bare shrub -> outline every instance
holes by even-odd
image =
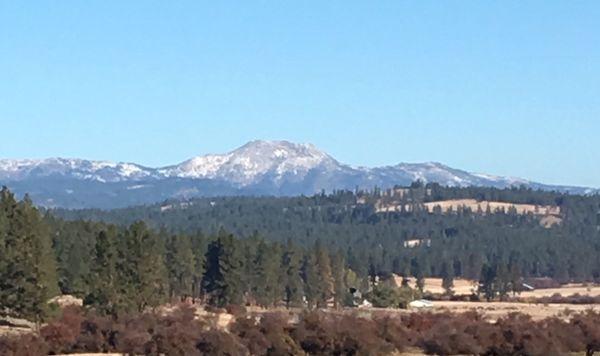
[[[587,313],[575,316],[572,321],[573,325],[580,330],[583,344],[585,344],[586,355],[593,355],[594,352],[600,351],[600,313],[592,311],[585,312]]]
[[[79,308],[66,309],[63,314],[41,329],[39,335],[31,333],[0,338],[0,356],[27,355],[39,355],[82,352],[86,353],[115,352],[134,354],[195,355],[375,355],[399,352],[408,347],[418,347],[430,354],[533,355],[561,355],[584,351],[589,355],[600,350],[600,313],[592,311],[571,315],[567,320],[555,317],[537,321],[524,314],[512,313],[492,323],[482,315],[474,312],[460,314],[423,312],[403,314],[385,312],[377,313],[341,313],[329,311],[315,311],[298,314],[278,312],[239,316],[228,331],[215,327],[207,321],[196,319],[194,308],[182,306],[165,315],[149,313],[114,319],[90,313],[85,314]]]
[[[238,338],[231,334],[220,330],[212,329],[201,334],[196,346],[199,352],[203,355],[245,355],[249,354],[248,350],[239,342]]]
[[[388,315],[387,316],[379,317],[374,320],[378,326],[378,336],[395,347],[397,351],[403,351],[407,346],[416,344],[418,334],[408,328],[402,318]]]
[[[36,335],[30,334],[25,334],[17,336],[10,336],[0,337],[0,356],[39,356],[48,354],[48,347],[42,338]]]
[[[166,316],[159,319],[155,329],[153,330],[152,343],[148,345],[148,349],[159,354],[174,355],[198,355],[202,353],[196,348],[196,344],[200,338],[200,336],[205,328],[206,324],[195,319],[194,310],[188,306],[182,306],[174,311],[171,315]]]
[[[230,304],[225,307],[226,312],[233,315],[235,317],[237,317],[245,315],[247,311],[245,306],[242,305]]]
[[[436,321],[430,324],[431,328],[423,332],[423,336],[418,345],[424,349],[426,353],[446,355],[451,354],[482,354],[486,345],[482,345],[480,338],[480,334],[489,335],[488,324],[481,315],[474,313],[465,313],[452,316],[447,314],[437,315],[429,314],[425,316]]]
[[[347,355],[364,355],[389,353],[394,349],[392,345],[378,335],[378,326],[374,321],[347,315],[337,315],[320,312],[313,312],[304,314],[296,329],[293,331],[292,336],[301,347],[305,351],[310,354]]]
[[[137,317],[133,316],[129,317],[124,320],[124,328],[117,333],[115,337],[116,341],[116,348],[118,352],[130,354],[148,354],[150,350],[154,348],[152,344],[152,333],[157,325],[154,315],[143,314]]]
[[[81,308],[76,306],[69,306],[62,310],[62,314],[59,319],[53,321],[41,328],[40,333],[41,336],[47,345],[49,353],[57,354],[70,352],[76,343],[81,331],[81,325],[84,319],[84,318]]]
[[[116,349],[116,336],[122,331],[123,327],[122,325],[117,323],[110,318],[97,315],[94,313],[89,313],[86,318],[81,324],[80,333],[74,346],[72,351],[87,352],[101,352],[103,353],[110,352]]]

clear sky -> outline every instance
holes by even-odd
[[[200,154],[226,152],[253,139],[280,139],[313,143],[346,164],[371,166],[435,160],[465,170],[523,177],[545,182],[600,187],[600,1],[592,1],[280,1],[0,1],[0,158],[75,157],[137,162],[151,167],[175,163]]]

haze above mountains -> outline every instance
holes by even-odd
[[[446,166],[440,163],[401,163],[397,165],[371,168],[351,166],[340,162],[310,144],[298,144],[285,141],[252,141],[237,149],[225,154],[213,154],[196,157],[176,165],[158,168],[151,168],[133,163],[118,163],[77,159],[54,158],[42,160],[0,160],[0,184],[7,186],[19,195],[29,193],[34,202],[44,207],[87,208],[101,208],[106,209],[159,202],[168,199],[184,199],[202,196],[237,195],[309,195],[325,190],[381,187],[388,188],[397,185],[408,185],[414,181],[434,182],[448,186],[488,186],[500,188],[525,185],[534,189],[555,190],[578,194],[598,193],[598,189],[548,185],[523,179],[472,173]]]

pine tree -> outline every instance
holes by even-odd
[[[116,269],[117,261],[117,256],[115,248],[115,241],[117,233],[115,228],[113,227],[102,231],[97,236],[89,281],[90,289],[84,300],[84,304],[93,308],[98,312],[105,315],[111,315],[116,316],[118,308],[117,303],[119,302],[116,283],[117,275]]]
[[[295,247],[290,239],[288,239],[285,251],[282,258],[282,266],[284,270],[284,299],[288,308],[293,306],[298,307],[302,305],[302,301],[304,294],[302,275],[302,261],[301,252]]]
[[[60,286],[63,293],[79,296],[86,295],[88,286],[85,280],[86,276],[90,274],[87,264],[84,260],[87,258],[88,254],[83,245],[81,240],[70,241],[66,254],[66,258],[61,269],[62,270],[61,277]]]
[[[16,317],[26,318],[38,322],[43,320],[47,312],[47,302],[50,297],[58,294],[58,288],[55,261],[48,229],[44,224],[38,211],[34,208],[30,199],[26,196],[19,204],[5,187],[0,194],[0,213],[4,215],[0,240],[4,243],[1,249],[3,254],[0,272],[0,311]]]
[[[256,230],[251,236],[241,242],[243,248],[242,252],[243,258],[243,267],[241,272],[242,286],[244,294],[248,296],[250,303],[256,303],[254,291],[257,289],[257,269],[256,262],[258,248],[261,241],[261,239]]]
[[[193,253],[191,239],[186,235],[173,235],[167,239],[166,254],[167,267],[169,276],[169,293],[170,297],[183,297],[192,296],[193,290],[195,262],[195,258]]]
[[[496,268],[486,263],[482,267],[481,275],[478,292],[483,294],[487,301],[490,301],[494,299],[497,293],[497,287],[495,283],[496,281]]]
[[[119,276],[119,306],[127,311],[143,312],[147,307],[155,307],[166,300],[168,285],[167,273],[164,261],[164,247],[155,234],[151,233],[143,222],[136,222],[124,233],[123,243],[119,250],[119,262],[118,266]]]
[[[446,261],[444,261],[442,265],[441,275],[442,279],[442,286],[445,290],[445,294],[450,295],[454,294],[452,289],[454,285],[454,276],[453,267]]]
[[[306,252],[303,260],[302,273],[304,285],[305,297],[309,308],[314,308],[317,304],[319,299],[320,293],[320,280],[317,269],[316,262],[316,258],[314,249]]]
[[[348,289],[345,283],[346,271],[345,264],[344,255],[339,251],[331,256],[331,263],[332,275],[334,283],[334,307],[338,308],[342,307],[347,299]]]
[[[10,234],[10,220],[14,215],[17,203],[6,187],[4,187],[0,193],[0,313],[6,312],[10,307],[8,298],[13,287],[13,282],[10,278],[10,272],[11,262],[14,258],[14,253],[11,244],[14,244],[12,236]]]
[[[522,283],[521,280],[521,275],[520,270],[517,264],[513,262],[514,263],[511,263],[509,268],[510,278],[510,287],[511,291],[513,294],[513,296],[520,292]]]
[[[221,229],[217,239],[209,244],[206,255],[206,271],[203,280],[203,288],[208,295],[210,303],[221,307],[230,304],[241,304],[243,300],[243,286],[241,277],[243,268],[241,252],[232,235]]]
[[[258,304],[264,306],[271,306],[281,300],[283,290],[280,272],[281,270],[281,253],[278,245],[274,244],[270,246],[262,239],[258,245],[255,263],[256,270],[253,294]]]
[[[416,279],[416,286],[418,290],[419,290],[422,294],[424,289],[425,283],[425,274],[424,274],[422,266],[417,259],[413,259],[411,263],[411,272]]]
[[[330,259],[328,252],[321,244],[319,240],[315,243],[315,255],[316,271],[318,275],[318,286],[317,307],[326,308],[329,300],[334,294],[334,281],[332,275]]]
[[[508,269],[506,264],[502,262],[497,263],[497,274],[495,282],[497,292],[500,298],[504,298],[508,295],[511,290],[511,277]]]
[[[192,294],[193,298],[199,298],[202,294],[202,280],[205,270],[205,258],[207,247],[207,243],[205,237],[200,233],[198,233],[194,235],[193,234],[191,243],[192,245],[192,250],[194,257],[193,284],[193,289]]]

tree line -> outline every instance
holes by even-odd
[[[103,223],[78,222],[65,222],[49,216],[43,217],[27,198],[18,203],[8,189],[3,189],[0,199],[0,263],[1,288],[0,313],[39,321],[50,313],[48,299],[59,294],[71,294],[82,298],[85,305],[102,314],[115,316],[141,312],[158,306],[168,301],[190,299],[221,307],[232,304],[250,304],[268,307],[279,304],[291,307],[314,307],[341,306],[348,301],[348,286],[360,283],[358,277],[347,267],[342,252],[332,252],[318,241],[309,248],[302,248],[289,241],[285,243],[270,242],[256,234],[244,239],[239,239],[222,229],[214,235],[192,234],[176,234],[149,229],[144,222],[137,222],[125,228]]]
[[[321,194],[309,197],[231,197],[195,199],[183,202],[169,201],[156,205],[106,211],[94,210],[52,210],[53,214],[68,220],[87,220],[108,222],[126,226],[136,221],[144,221],[152,228],[187,234],[203,231],[207,234],[215,234],[222,228],[242,238],[250,236],[257,230],[267,240],[283,243],[289,239],[299,246],[309,247],[319,240],[330,250],[342,251],[349,268],[364,278],[370,272],[383,276],[392,274],[438,276],[448,272],[454,276],[476,280],[481,278],[484,265],[493,267],[501,265],[524,278],[549,277],[561,282],[587,282],[600,280],[600,196],[573,195],[522,188],[501,189],[480,187],[456,188],[416,182],[402,198],[416,206],[427,201],[466,198],[516,203],[560,206],[560,223],[549,228],[540,223],[541,217],[531,213],[520,215],[510,208],[500,213],[486,214],[466,208],[447,213],[439,211],[429,212],[419,208],[412,211],[378,213],[374,205],[376,201],[385,198],[383,191],[339,191],[329,195]],[[429,242],[413,248],[405,247],[405,241],[421,240]]]
[[[523,278],[550,277],[560,281],[600,281],[600,218],[600,201],[598,197],[555,195],[555,202],[561,205],[563,224],[550,228],[541,227],[537,216],[511,213],[484,215],[466,209],[447,214],[418,211],[410,212],[376,213],[372,205],[357,203],[361,193],[340,191],[334,194],[292,198],[255,198],[249,197],[205,199],[112,211],[38,211],[27,197],[18,202],[7,189],[3,189],[0,198],[0,273],[1,279],[0,312],[38,320],[48,313],[47,299],[61,293],[79,296],[90,306],[105,314],[120,314],[145,310],[174,299],[190,298],[221,306],[241,303],[268,306],[276,305],[317,307],[351,305],[354,301],[348,291],[353,287],[383,306],[404,305],[409,290],[392,291],[384,285],[374,286],[394,274],[415,277],[420,288],[425,277],[442,277],[446,290],[451,291],[453,278],[462,277],[480,281],[482,296],[491,300],[517,291]],[[417,238],[431,242],[408,248],[404,242]],[[432,188],[416,185],[409,189],[417,190]],[[525,194],[539,194],[528,190]]]

